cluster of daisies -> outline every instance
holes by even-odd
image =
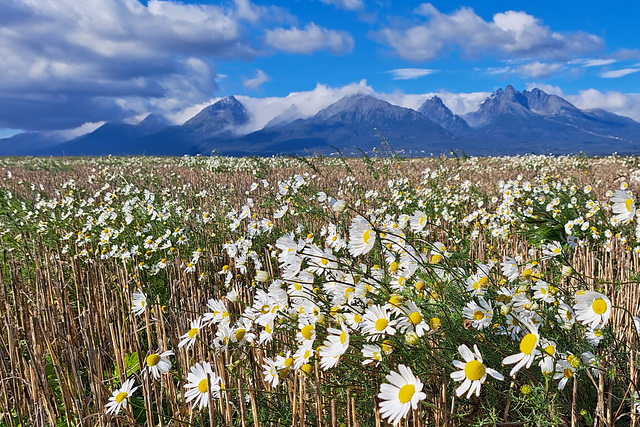
[[[468,301],[463,307],[449,307],[447,316],[460,315],[460,323],[453,326],[462,329],[465,324],[481,333],[507,336],[517,350],[502,359],[502,365],[513,365],[509,373],[512,377],[536,363],[543,375],[556,380],[561,390],[583,365],[597,372],[597,360],[591,351],[575,355],[540,332],[557,329],[577,331],[576,322],[582,325],[579,333],[596,349],[611,314],[612,302],[602,293],[584,290],[568,296],[555,285],[543,279],[542,263],[559,263],[565,250],[559,242],[550,242],[541,248],[541,261],[526,262],[520,257],[476,264],[471,271],[448,263],[454,254],[441,242],[427,243],[429,218],[423,211],[416,211],[409,215],[355,216],[344,230],[335,225],[326,227],[324,242],[345,241],[344,245],[317,246],[312,236],[298,236],[291,232],[277,239],[274,252],[279,264],[279,277],[270,277],[263,269],[255,273],[256,288],[251,300],[243,301],[238,286],[230,286],[226,295],[219,299],[209,299],[205,313],[190,322],[189,329],[181,336],[179,347],[187,350],[204,337],[213,337],[209,344],[218,356],[230,348],[257,347],[263,349],[262,366],[264,383],[276,389],[290,372],[298,370],[310,373],[315,359],[323,370],[338,369],[345,354],[367,366],[384,366],[390,370],[378,394],[381,415],[394,425],[426,398],[420,378],[413,372],[411,358],[394,368],[389,363],[399,361],[398,341],[414,345],[439,333],[443,323],[430,306],[444,307],[452,289]],[[477,345],[459,344],[458,350],[461,360],[451,360],[451,380],[460,383],[454,391],[458,397],[478,396],[488,376],[501,381],[505,376],[486,364]],[[208,405],[209,394],[217,398],[224,385],[209,363],[203,360],[191,368],[185,387],[185,399],[199,409]],[[136,291],[132,306],[136,314],[144,313],[146,297],[142,291]],[[290,338],[279,342],[294,342],[295,346],[287,348],[272,345],[276,336]],[[236,256],[237,248],[227,247]],[[243,306],[240,315],[231,315]],[[420,242],[423,247],[415,247],[412,242]],[[336,201],[327,208],[335,210]]]
[[[498,382],[532,367],[563,389],[581,370],[590,369],[597,375],[597,348],[606,336],[612,305],[608,297],[599,292],[559,286],[558,277],[571,281],[572,270],[564,261],[572,248],[596,243],[608,251],[617,243],[631,247],[640,239],[640,230],[634,196],[625,183],[600,202],[591,186],[580,186],[572,180],[555,178],[542,160],[529,157],[519,166],[542,170],[537,178],[500,181],[495,195],[479,194],[472,183],[444,166],[424,170],[417,186],[405,178],[389,178],[386,187],[364,191],[354,176],[341,178],[330,196],[314,186],[317,176],[306,172],[281,180],[258,179],[231,204],[223,187],[202,192],[188,185],[152,190],[122,182],[120,173],[108,168],[98,169],[88,182],[100,181],[99,189],[88,194],[76,180],[68,180],[49,199],[39,195],[42,189],[34,186],[35,204],[14,203],[14,212],[23,224],[35,224],[37,233],[61,235],[63,252],[83,262],[126,262],[153,278],[172,264],[206,284],[218,279],[224,286],[224,295],[209,299],[199,315],[183,326],[176,352],[190,352],[201,340],[212,350],[209,359],[196,361],[186,374],[182,397],[195,408],[202,409],[225,390],[223,375],[211,360],[233,349],[261,349],[258,365],[267,388],[281,388],[293,371],[312,372],[315,360],[323,371],[340,370],[344,360],[387,374],[378,394],[380,414],[391,423],[398,423],[427,396],[423,391],[425,368],[407,356],[456,334],[451,330],[472,330],[480,338],[448,343],[458,353],[445,362],[459,398],[478,396],[488,376]],[[553,218],[559,226],[560,236],[521,256],[461,263],[464,246],[482,241],[481,236],[507,243],[510,236],[530,226],[523,219]],[[154,381],[162,380],[172,369],[173,350],[163,349],[147,355],[143,372]],[[131,377],[112,393],[106,408],[109,415],[120,412],[137,388]],[[214,258],[199,248],[202,232],[225,234],[224,253]],[[133,291],[130,310],[136,318],[150,309],[144,288]],[[219,171],[230,166],[220,158],[185,159],[180,161]],[[507,344],[499,355],[483,348],[482,341],[496,337]],[[565,332],[585,341],[580,347],[557,339]],[[277,273],[269,276],[265,266],[270,260],[278,263]],[[182,199],[196,200],[195,207],[185,208]],[[241,167],[249,170],[256,166],[245,160]],[[252,286],[238,276],[253,278]]]

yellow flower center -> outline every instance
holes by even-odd
[[[390,271],[393,272],[397,271],[399,264],[395,261],[390,264]]]
[[[529,333],[523,337],[519,345],[520,351],[526,355],[530,355],[531,353],[534,349],[537,343],[537,336],[531,333]]]
[[[344,296],[347,298],[349,297],[350,293],[354,292],[356,290],[352,287],[347,287],[344,292]]]
[[[381,331],[382,331],[386,328],[388,324],[388,320],[384,318],[380,318],[375,322],[375,326],[376,330]]]
[[[419,312],[415,311],[409,315],[409,319],[412,324],[415,325],[419,324],[423,319],[423,317]]]
[[[607,303],[601,298],[599,298],[594,300],[592,304],[592,308],[595,313],[600,315],[606,312],[607,308]]]
[[[147,355],[146,361],[148,366],[152,367],[158,364],[160,360],[160,356],[156,354],[152,354],[148,356]]]
[[[394,306],[397,307],[401,306],[403,303],[403,297],[400,295],[394,294],[390,296],[389,303]]]
[[[307,340],[310,340],[312,337],[312,333],[314,328],[313,325],[306,325],[301,329],[301,333],[303,337]]]
[[[285,359],[284,364],[285,367],[290,368],[294,363],[294,359],[290,357]]]
[[[328,260],[324,258],[322,258],[321,261],[322,265],[326,265],[325,266],[328,264]]]
[[[597,329],[595,330],[594,331],[594,335],[597,337],[601,337],[602,333],[601,329]]]
[[[346,336],[346,331],[342,331],[340,335],[340,340],[341,344],[344,344],[346,342],[347,334]]]
[[[128,395],[129,394],[125,392],[121,392],[117,394],[115,398],[116,403],[121,403]]]
[[[404,404],[410,401],[415,393],[415,386],[412,384],[407,384],[400,388],[398,395],[398,398],[401,404]]]
[[[483,311],[479,310],[478,310],[474,312],[473,316],[475,320],[482,320],[485,316]]]
[[[189,339],[193,339],[196,335],[198,332],[198,328],[191,328],[188,333],[188,335]]]
[[[472,360],[467,362],[464,369],[465,375],[468,380],[475,381],[481,379],[485,374],[485,369],[484,365],[480,362],[476,360]]]
[[[442,323],[441,319],[436,317],[430,319],[430,326],[432,329],[436,329],[440,327],[441,327]]]
[[[358,315],[360,314],[355,314],[354,317],[354,322],[356,323],[360,323],[362,320],[362,316]]]
[[[529,279],[530,279],[533,273],[530,269],[525,269],[523,273],[523,277],[528,280]]]
[[[442,259],[442,255],[438,254],[433,254],[431,260],[431,262],[435,264],[439,263]]]
[[[628,198],[627,200],[626,198],[625,205],[628,212],[631,212],[632,210],[631,208],[634,202],[633,201],[631,198]]]
[[[565,368],[563,372],[563,376],[566,378],[571,378],[573,376],[573,372],[572,369],[568,368]]]
[[[365,244],[369,244],[370,234],[372,230],[366,230],[363,235],[363,239],[365,243]]]
[[[198,389],[201,393],[205,393],[208,392],[208,382],[206,378],[204,379],[202,379],[198,384]]]
[[[239,328],[235,333],[235,337],[237,341],[241,341],[245,335],[246,331],[245,329]]]
[[[555,353],[555,347],[551,345],[547,345],[545,348],[545,353],[551,356],[553,356]]]

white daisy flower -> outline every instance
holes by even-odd
[[[489,284],[489,280],[486,275],[478,274],[473,274],[465,280],[466,289],[472,297],[478,296],[482,296],[486,291]]]
[[[537,356],[540,355],[540,351],[537,349],[540,338],[537,327],[534,324],[528,323],[523,324],[526,326],[529,332],[521,339],[519,346],[520,352],[516,354],[504,358],[502,363],[506,365],[511,364],[516,364],[510,372],[510,376],[512,376],[523,367],[529,368]]]
[[[389,384],[385,383],[381,384],[380,391],[378,398],[382,400],[380,403],[380,412],[383,418],[392,424],[396,424],[405,417],[410,409],[417,409],[418,402],[426,398],[426,394],[422,392],[423,384],[418,378],[414,376],[410,369],[404,365],[398,365],[398,372],[391,371],[386,377]]]
[[[560,379],[558,386],[558,390],[563,390],[565,387],[569,379],[573,378],[575,372],[575,368],[566,360],[562,359],[557,361],[556,365],[555,372],[553,379]]]
[[[190,322],[190,328],[188,332],[181,336],[181,340],[179,343],[178,347],[181,348],[186,345],[188,349],[193,345],[201,328],[204,326],[201,317],[198,318]]]
[[[461,397],[467,391],[467,400],[475,392],[476,396],[479,396],[481,386],[485,381],[488,373],[494,378],[500,380],[504,380],[504,377],[497,371],[484,366],[482,357],[478,349],[477,345],[474,344],[474,352],[473,352],[464,344],[457,348],[464,361],[453,360],[453,365],[460,370],[451,373],[450,376],[455,381],[464,381],[456,390],[456,396]]]
[[[349,231],[349,238],[348,249],[352,256],[359,256],[368,253],[374,246],[376,239],[376,233],[372,228],[370,223],[363,216],[357,216],[352,221]]]
[[[612,204],[613,202],[612,209],[613,213],[617,215],[615,217],[619,222],[624,222],[629,221],[633,219],[636,213],[636,209],[634,197],[628,192],[623,190],[616,190],[611,199]]]
[[[589,343],[594,346],[598,346],[603,337],[603,331],[599,328],[592,329],[590,328],[585,332],[585,336]]]
[[[418,232],[422,231],[426,227],[428,217],[424,212],[420,211],[415,211],[413,215],[409,218],[410,226],[413,231]]]
[[[336,366],[339,362],[340,358],[347,350],[349,346],[350,338],[346,325],[342,324],[342,329],[329,328],[327,332],[330,334],[324,342],[322,347],[320,349],[319,354],[321,359],[320,363],[323,370],[327,370]]]
[[[307,323],[305,322],[304,326],[301,326],[296,336],[296,340],[301,343],[305,343],[307,341],[314,342],[316,335],[315,328],[313,324]]]
[[[147,305],[146,296],[142,290],[139,288],[133,293],[132,298],[132,306],[131,311],[135,316],[143,315],[146,309]]]
[[[519,275],[517,262],[511,257],[505,257],[505,260],[501,264],[501,270],[503,275],[511,282],[518,278]]]
[[[553,375],[555,368],[555,362],[556,346],[555,342],[545,339],[541,339],[540,346],[543,350],[541,353],[541,359],[539,363],[540,368],[543,375]]]
[[[558,289],[552,285],[540,279],[534,284],[531,288],[534,292],[533,298],[537,300],[541,300],[548,303],[554,303],[556,300],[555,294],[557,293]]]
[[[542,252],[543,258],[541,259],[547,259],[558,256],[562,253],[562,248],[561,243],[557,241],[553,241],[552,243],[547,244],[542,247]]]
[[[607,322],[611,313],[611,302],[608,297],[601,293],[593,291],[579,291],[575,297],[576,303],[574,306],[574,310],[576,314],[576,320],[594,329],[598,327],[602,328]]]
[[[268,358],[264,358],[263,361],[264,362],[262,366],[264,370],[263,371],[265,382],[269,383],[273,389],[274,388],[277,387],[280,378],[278,372],[278,368],[275,360]]]
[[[194,401],[192,408],[198,407],[198,409],[208,406],[209,396],[210,391],[214,397],[219,397],[220,384],[221,379],[212,371],[211,365],[207,362],[200,362],[191,368],[187,378],[188,383],[184,386],[186,390],[184,396],[186,402]]]
[[[463,309],[463,314],[466,319],[471,320],[474,328],[481,330],[491,325],[491,323],[493,316],[493,311],[490,302],[488,302],[482,298],[478,298],[479,304],[474,301],[470,301]]]
[[[402,333],[413,332],[419,337],[421,337],[430,330],[429,324],[425,322],[422,312],[412,300],[408,300],[402,310],[403,317],[401,315],[398,325],[399,329]]]
[[[431,259],[430,258],[431,263],[436,264],[442,261],[443,258],[447,258],[451,256],[450,252],[447,249],[443,244],[439,242],[435,242],[433,245],[433,249],[430,251]]]
[[[294,364],[293,366],[296,370],[301,368],[305,364],[309,361],[309,360],[314,354],[313,341],[308,340],[304,340],[294,354],[293,353]]]
[[[390,314],[385,306],[373,305],[368,308],[363,317],[361,328],[362,332],[366,335],[368,340],[370,341],[380,336],[389,335],[395,335],[395,327],[396,321],[390,319]]]
[[[583,364],[587,365],[590,371],[595,378],[599,378],[599,373],[600,373],[598,361],[593,353],[589,352],[583,352],[580,357]]]
[[[372,363],[375,367],[382,359],[382,350],[380,346],[374,345],[364,344],[361,351],[364,358],[366,359],[362,361],[362,365],[367,365]]]
[[[113,391],[112,395],[109,400],[105,407],[106,409],[106,414],[116,414],[122,409],[126,409],[129,396],[139,387],[133,387],[134,383],[134,379],[130,378],[125,381],[119,389]]]
[[[159,354],[153,353],[146,357],[146,362],[147,366],[145,369],[145,374],[150,374],[155,379],[159,379],[161,375],[167,373],[171,368],[172,364],[168,357],[169,356],[173,356],[174,352],[170,350],[164,352]]]

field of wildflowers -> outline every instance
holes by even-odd
[[[47,425],[243,426],[524,425],[637,425],[640,403],[637,365],[640,319],[640,228],[634,195],[640,190],[640,159],[530,156],[502,158],[233,158],[211,157],[158,158],[0,159],[0,305],[0,424],[10,426]]]

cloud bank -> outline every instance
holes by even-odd
[[[347,31],[342,31],[330,30],[319,26],[314,23],[310,23],[302,29],[296,27],[288,28],[277,28],[273,30],[267,30],[265,33],[265,41],[268,45],[284,52],[298,54],[307,54],[312,53],[318,50],[327,50],[334,54],[341,55],[349,53],[353,50],[354,44],[353,38]]]
[[[407,28],[387,27],[376,33],[376,39],[392,48],[397,55],[404,59],[419,62],[432,60],[452,51],[461,51],[466,57],[477,57],[481,55],[489,55],[500,58],[518,58],[562,60],[572,59],[579,55],[583,55],[601,51],[604,46],[603,40],[597,36],[582,32],[562,33],[552,31],[537,18],[524,12],[508,11],[494,14],[492,21],[486,21],[476,14],[471,8],[463,7],[449,14],[440,13],[431,3],[423,3],[414,10],[415,15],[424,19],[421,23]]]
[[[169,113],[209,99],[217,89],[215,61],[221,60],[254,58],[258,51],[247,30],[247,24],[264,23],[295,23],[295,19],[281,8],[255,5],[248,0],[236,0],[223,6],[204,4],[188,4],[176,1],[149,0],[145,6],[137,0],[98,0],[88,1],[66,0],[44,1],[3,0],[0,4],[0,63],[0,105],[4,106],[0,119],[0,128],[19,128],[31,130],[50,130],[75,128],[86,122],[117,120],[151,111]]]

